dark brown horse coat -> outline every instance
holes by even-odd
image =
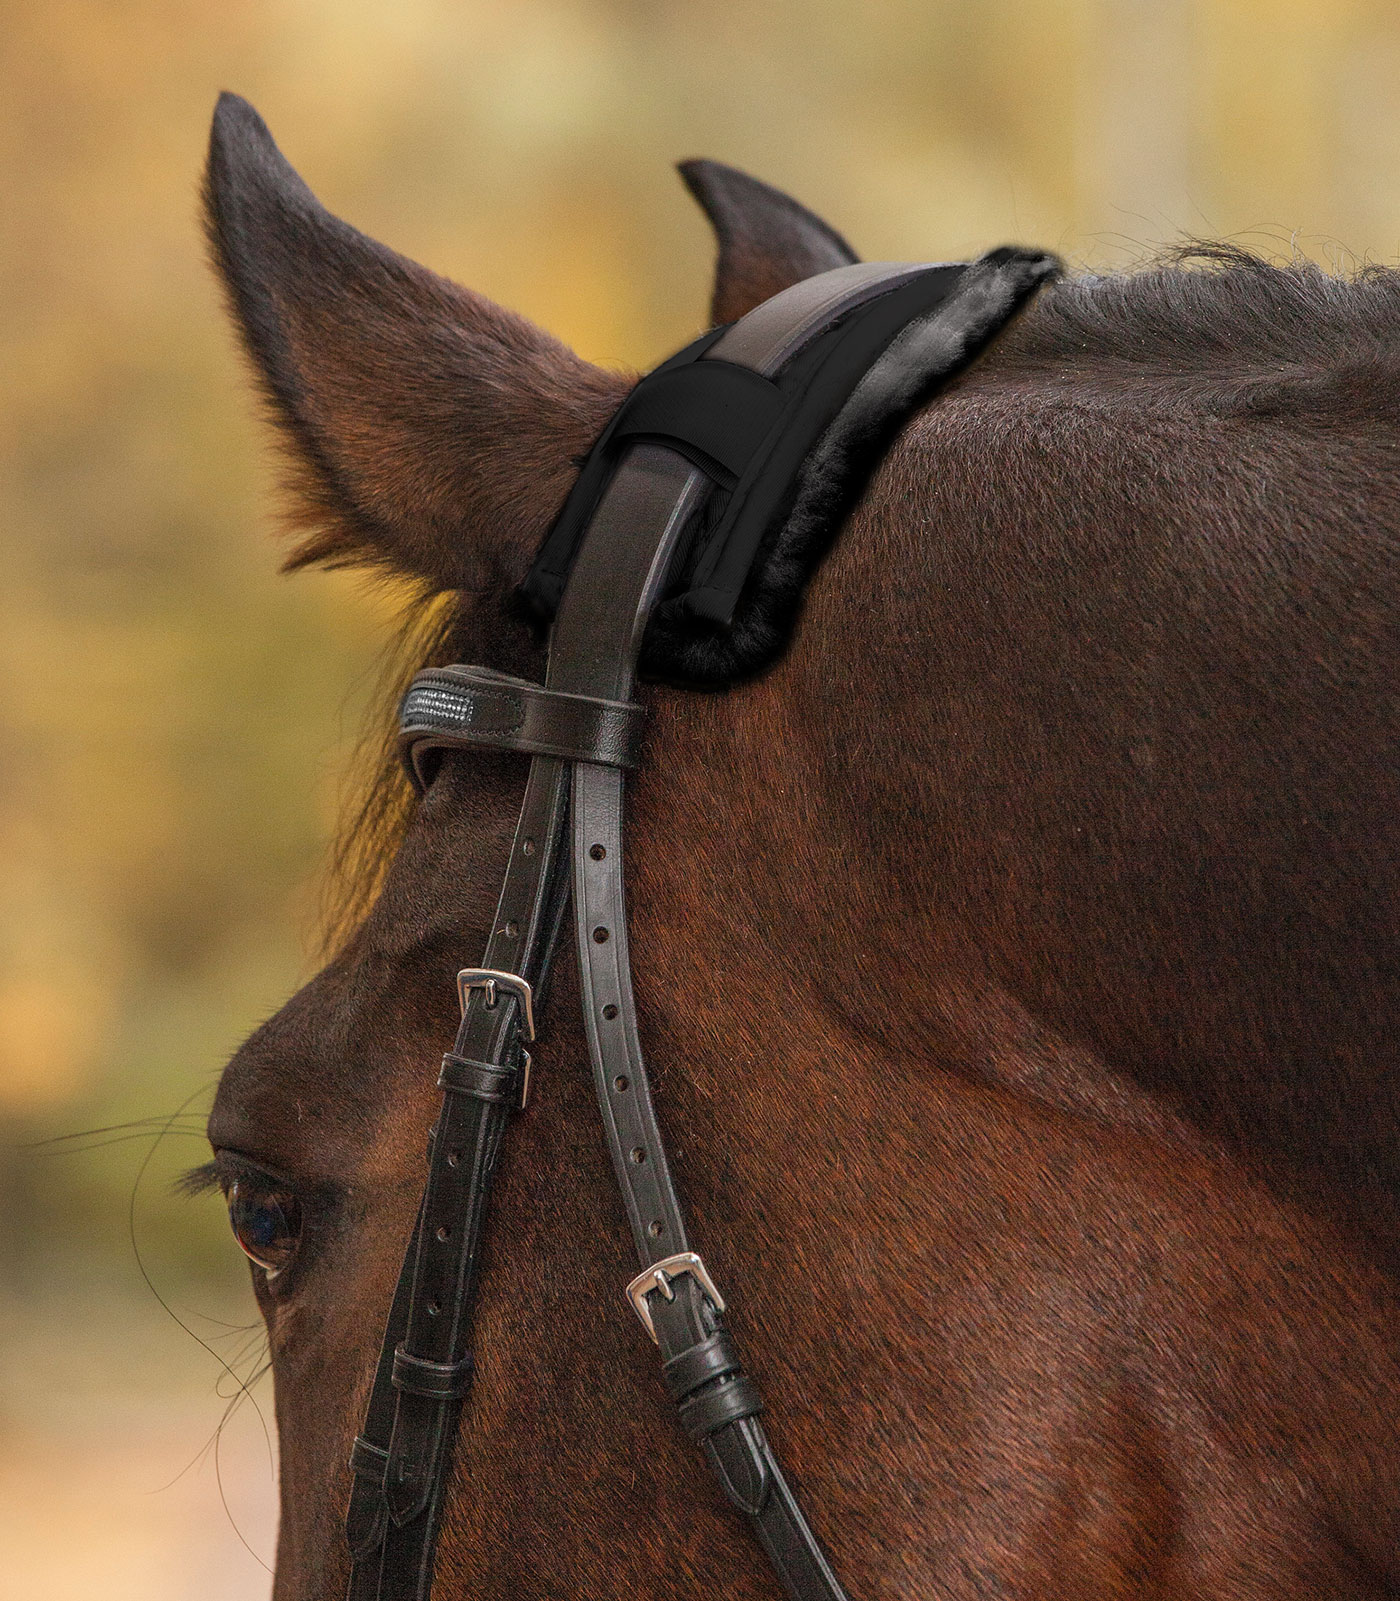
[[[1053,287],[974,369],[906,428],[814,583],[792,648],[771,674],[722,696],[653,689],[647,755],[634,787],[628,853],[640,1019],[695,1236],[726,1287],[775,1440],[854,1598],[1375,1598],[1400,1594],[1400,1444],[1396,1436],[1400,1167],[1396,628],[1400,601],[1400,280],[1385,271],[1348,283],[1223,253],[1207,264]],[[589,443],[629,388],[520,319],[392,254],[322,211],[242,101],[222,104],[208,174],[212,235],[239,322],[295,467],[301,562],[373,562],[449,598],[432,657],[540,674],[540,649],[510,600]],[[343,1591],[346,1464],[423,1171],[437,1059],[454,1031],[453,973],[482,951],[523,775],[514,759],[456,755],[384,853],[383,889],[326,969],[245,1044],[225,1074],[209,1130],[225,1184],[254,1162],[299,1196],[304,1220],[295,1262],[273,1281],[255,1270],[275,1367],[283,1488],[278,1601],[329,1601]],[[567,957],[547,1014],[534,1102],[512,1129],[497,1184],[479,1316],[478,1381],[464,1423],[435,1592],[449,1598],[771,1597],[774,1583],[672,1419],[645,1337],[619,1295],[633,1267],[598,1125]],[[688,175],[721,238],[715,316],[728,320],[787,283],[851,258],[841,239],[786,198],[726,169],[697,163]]]

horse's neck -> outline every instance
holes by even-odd
[[[859,651],[834,633],[817,635],[830,665],[824,673],[800,654],[767,680],[728,697],[672,701],[637,789],[629,864],[646,933],[635,952],[653,996],[676,1016],[701,1019],[691,1051],[727,1039],[728,1066],[761,1075],[775,1097],[805,1093],[791,1042],[844,1030],[903,1075],[944,1072],[1255,1167],[1285,1192],[1367,1234],[1378,1257],[1400,1254],[1394,1159],[1379,1155],[1400,1127],[1393,1096],[1385,1098],[1384,982],[1374,1015],[1339,1010],[1308,976],[1318,947],[1295,846],[1225,816],[1210,846],[1227,874],[1273,885],[1259,915],[1275,919],[1274,937],[1248,939],[1248,906],[1214,900],[1201,878],[1200,828],[1217,823],[1190,773],[1146,774],[1122,758],[1142,709],[1132,679],[1093,686],[1068,681],[1052,653],[1010,682],[1002,642],[975,636],[973,617],[942,622],[973,663],[925,684],[861,671]],[[1153,727],[1173,729],[1175,684],[1191,664],[1171,660],[1154,690]],[[1285,810],[1296,803],[1246,730],[1238,733],[1240,760],[1266,764],[1241,783],[1276,787]],[[1233,769],[1228,725],[1200,755],[1200,786]],[[1373,831],[1377,873],[1386,877],[1383,836]],[[1364,957],[1370,935],[1358,927],[1346,935]],[[1199,903],[1185,923],[1161,922]]]
[[[661,742],[634,796],[628,870],[634,892],[633,957],[655,1026],[664,1030],[662,1061],[679,1061],[701,1097],[717,1092],[747,1100],[757,1128],[773,1107],[827,1103],[864,1078],[917,1104],[939,1073],[1202,1151],[1210,1144],[1199,1131],[1110,1062],[1037,1018],[989,973],[978,947],[930,912],[921,842],[894,829],[882,851],[844,814],[846,797],[824,767],[822,738],[803,718],[782,675],[725,700],[706,698],[670,708]],[[714,793],[715,775],[726,774],[739,793],[726,799]]]

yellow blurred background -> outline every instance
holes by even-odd
[[[711,242],[670,167],[690,154],[723,158],[788,189],[828,217],[868,257],[951,258],[1007,241],[1047,246],[1104,271],[1185,235],[1231,237],[1278,255],[1298,248],[1336,269],[1395,258],[1400,234],[1400,9],[1374,0],[382,0],[18,0],[5,9],[1,120],[4,384],[0,409],[0,1341],[0,1598],[241,1601],[266,1594],[275,1521],[267,1383],[235,1409],[216,1456],[209,1443],[238,1384],[261,1366],[256,1316],[216,1198],[177,1200],[171,1178],[204,1155],[197,1131],[224,1056],[314,966],[318,877],[393,604],[345,576],[275,577],[273,473],[201,246],[195,194],[209,114],[223,86],[254,100],[290,158],[331,208],[402,251],[529,314],[599,361],[645,365],[694,335],[706,304]]]

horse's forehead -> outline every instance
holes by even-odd
[[[424,801],[414,807],[369,915],[331,960],[245,1041],[224,1070],[209,1128],[214,1144],[247,1151],[249,1141],[271,1142],[305,1164],[320,1165],[397,1140],[405,1125],[418,1129],[416,1155],[431,1100],[432,1075],[420,1071],[428,1037],[450,1031],[454,976],[465,950],[484,937],[492,914],[500,858],[507,849],[520,776],[505,763],[466,759],[450,763]]]
[[[391,1000],[396,990],[390,977],[359,945],[329,964],[245,1041],[223,1071],[210,1120],[209,1137],[213,1146],[258,1157],[276,1170],[338,1180],[377,1149],[387,1151],[407,1139],[417,1107],[413,1075],[406,1070],[414,1045]]]

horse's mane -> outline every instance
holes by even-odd
[[[406,598],[399,625],[386,648],[380,682],[371,700],[364,731],[343,783],[339,825],[332,840],[321,900],[321,945],[326,956],[340,949],[362,923],[377,896],[385,872],[406,829],[414,795],[397,748],[398,706],[411,678],[424,666],[448,664],[470,654],[457,647],[463,633],[461,600],[456,595],[428,595],[418,592]],[[305,565],[294,552],[286,566]]]
[[[1186,381],[1194,403],[1220,410],[1272,416],[1390,415],[1400,407],[1400,271],[1367,263],[1349,276],[1336,275],[1299,256],[1281,265],[1227,242],[1191,241],[1123,274],[1070,276],[1046,287],[985,360],[999,377],[1055,372],[1074,383],[1090,370],[1105,380],[1124,379],[1140,389]],[[480,596],[437,595],[412,598],[386,655],[387,664],[366,736],[350,776],[342,821],[331,849],[324,907],[324,935],[330,949],[342,944],[366,916],[407,823],[413,797],[396,750],[396,706],[410,678],[418,669],[480,654],[477,625],[485,610]],[[317,518],[285,565],[354,565],[358,546]]]
[[[1334,275],[1301,256],[1280,265],[1227,242],[1193,241],[1172,248],[1137,270],[1113,275],[1066,278],[1047,288],[997,347],[995,364],[999,371],[1049,367],[1075,374],[1090,366],[1103,377],[1204,378],[1228,409],[1237,384],[1245,384],[1238,398],[1258,397],[1258,384],[1266,383],[1278,410],[1312,411],[1331,398],[1345,398],[1369,413],[1393,408],[1400,342],[1400,271],[1367,263],[1349,276]],[[1383,394],[1325,381],[1363,379],[1368,372],[1388,375]]]

